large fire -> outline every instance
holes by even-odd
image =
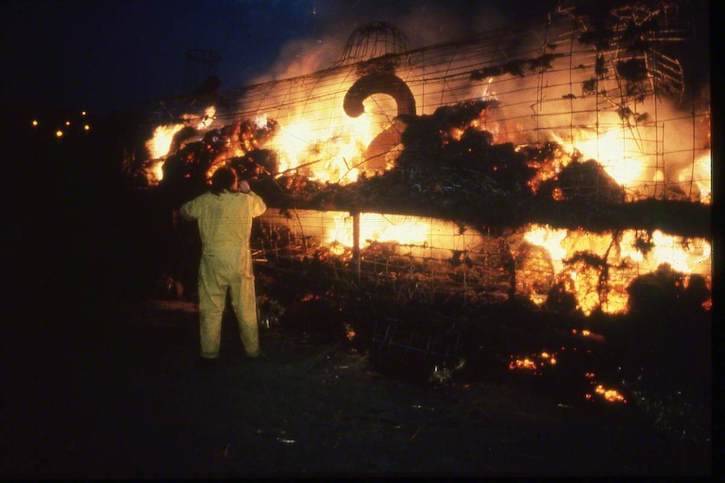
[[[632,103],[618,76],[605,79],[597,69],[619,68],[612,61],[591,71],[585,68],[584,58],[595,53],[584,45],[576,60],[559,53],[498,65],[482,65],[473,70],[454,50],[440,56],[452,78],[430,76],[425,59],[401,56],[384,65],[339,66],[307,75],[258,84],[244,90],[231,123],[220,126],[214,106],[157,127],[146,144],[150,156],[145,173],[150,184],[162,182],[165,159],[184,147],[173,139],[183,129],[193,133],[185,142],[203,141],[191,155],[203,168],[207,179],[221,166],[260,150],[270,150],[275,161],[264,167],[271,176],[317,181],[315,189],[324,183],[346,185],[393,168],[401,149],[406,149],[400,171],[415,172],[417,159],[436,165],[427,144],[418,155],[415,142],[427,136],[437,136],[459,164],[445,169],[491,166],[492,192],[504,184],[496,176],[515,164],[502,150],[482,148],[481,144],[517,146],[516,151],[527,155],[526,169],[511,175],[534,195],[544,186],[558,202],[578,195],[577,188],[612,194],[601,199],[608,202],[667,196],[709,203],[711,196],[711,156],[704,136],[709,129],[695,129],[695,111],[691,121],[681,121],[679,109],[649,98]],[[711,246],[705,239],[687,239],[656,230],[650,234],[634,229],[597,233],[533,224],[506,239],[517,268],[515,291],[541,306],[555,287],[574,297],[578,309],[588,315],[599,309],[611,315],[628,311],[628,287],[635,278],[653,272],[665,263],[679,273],[709,275]],[[464,235],[455,223],[421,217],[360,213],[360,249],[375,242],[396,243],[412,254],[443,259],[467,250],[485,237],[472,228]],[[320,225],[304,227],[334,254],[341,255],[353,246],[353,217],[347,212],[325,211]],[[393,68],[398,83],[386,85],[376,83],[360,97],[364,109],[350,111],[343,100],[362,79],[390,79],[387,70]],[[460,116],[472,99],[489,103],[476,117]],[[411,120],[436,120],[435,130],[416,129]],[[445,193],[465,192],[454,177],[445,187]],[[486,131],[490,136],[472,136],[471,129]],[[293,192],[298,185],[292,182],[283,188]],[[568,74],[568,82],[556,82],[557,77]],[[599,108],[600,95],[604,95],[606,108]],[[406,90],[408,97],[389,94]],[[248,113],[249,118],[238,118],[239,111]],[[692,124],[689,134],[680,128]],[[666,147],[663,132],[670,132]],[[593,82],[596,90],[584,88]]]

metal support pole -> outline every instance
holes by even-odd
[[[354,272],[357,280],[359,281],[361,277],[361,268],[360,245],[360,212],[356,210],[357,211],[352,212],[353,222],[353,262]]]

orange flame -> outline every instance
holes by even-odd
[[[422,244],[427,240],[431,226],[420,218],[400,215],[386,215],[370,213],[362,213],[360,220],[360,237],[362,249],[373,241],[383,242],[394,241],[401,244]],[[327,231],[324,243],[332,245],[336,244],[346,247],[353,247],[353,240],[352,217],[345,213],[338,213],[333,218],[334,226]]]
[[[155,128],[151,138],[147,141],[145,145],[149,153],[151,164],[146,170],[146,177],[149,184],[154,185],[158,184],[163,178],[163,166],[166,157],[170,154],[169,152],[174,136],[182,129],[186,126],[191,126],[201,131],[209,128],[214,120],[216,113],[216,109],[213,105],[206,108],[202,116],[191,114],[183,114],[181,117],[183,123],[168,124],[160,125]]]
[[[351,118],[345,115],[341,117],[342,122],[323,129],[316,128],[313,122],[300,116],[284,124],[267,146],[277,151],[279,155],[279,169],[281,173],[298,168],[312,180],[345,184],[357,181],[360,171],[359,166],[364,162],[363,154],[375,135],[376,131],[372,118],[365,113],[357,118]]]
[[[632,139],[627,137],[627,129],[617,127],[609,130],[598,136],[582,130],[576,131],[574,142],[565,142],[558,135],[551,133],[554,138],[568,154],[572,155],[577,151],[586,159],[596,159],[604,169],[617,183],[626,188],[631,188],[650,180],[645,177],[645,163],[637,145]]]
[[[694,169],[690,168],[686,168],[681,171],[678,177],[679,182],[687,182],[691,180],[697,188],[700,202],[707,204],[711,204],[711,153],[707,152],[694,160]]]
[[[613,243],[612,234],[600,234],[577,230],[558,229],[543,225],[533,224],[524,235],[524,241],[544,248],[550,257],[556,279],[565,282],[566,289],[576,297],[578,307],[585,315],[589,315],[599,306],[605,313],[614,314],[626,312],[628,304],[627,286],[636,276],[655,271],[661,264],[669,264],[674,270],[687,274],[697,273],[707,275],[710,271],[711,244],[706,240],[700,238],[687,240],[679,236],[668,235],[657,229],[651,235],[652,250],[644,254],[637,246],[637,230],[622,231],[619,243]],[[599,285],[601,270],[578,262],[565,268],[564,261],[578,252],[589,252],[603,257],[606,253],[609,266],[609,282],[606,287],[606,296],[603,300]],[[546,299],[540,293],[525,294],[535,303],[540,304]]]
[[[156,184],[163,179],[163,169],[164,157],[168,154],[174,135],[185,126],[182,124],[159,125],[154,131],[152,138],[145,144],[148,150],[153,163],[147,171],[147,178],[150,184]]]

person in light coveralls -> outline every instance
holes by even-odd
[[[213,174],[210,191],[182,205],[180,215],[187,220],[196,220],[202,241],[202,253],[199,271],[198,290],[199,294],[201,363],[218,359],[220,346],[222,316],[226,299],[226,291],[231,289],[231,301],[239,325],[242,344],[248,357],[255,358],[260,355],[254,278],[250,248],[250,235],[253,218],[265,213],[266,206],[262,198],[253,192],[246,181],[238,181],[235,171],[227,167],[221,167]]]

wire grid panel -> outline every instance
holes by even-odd
[[[474,229],[449,221],[430,218],[376,213],[360,213],[361,275],[370,280],[400,285],[409,298],[414,296],[432,298],[442,294],[456,294],[470,299],[500,301],[508,297],[512,290],[511,257],[505,241],[485,235]],[[287,212],[271,209],[261,217],[262,245],[269,258],[297,259],[312,255],[338,256],[351,261],[353,242],[353,218],[349,213],[336,211],[292,210]]]
[[[671,78],[684,75],[677,60],[657,50],[637,56],[617,47],[617,38],[611,48],[600,50],[578,41],[583,28],[563,17],[555,17],[550,23],[519,30],[501,30],[483,33],[459,41],[443,43],[381,57],[378,69],[392,72],[408,86],[415,101],[416,115],[430,115],[440,107],[476,100],[497,100],[497,107],[487,110],[482,128],[492,132],[495,143],[512,142],[519,145],[553,141],[577,147],[584,159],[596,159],[626,192],[629,199],[652,198],[692,198],[707,201],[710,191],[709,102],[687,109],[658,93],[657,88],[665,73]],[[285,130],[287,140],[300,146],[321,145],[358,127],[351,122],[371,123],[372,138],[389,128],[398,111],[395,101],[386,95],[374,94],[365,101],[365,113],[354,119],[347,116],[342,101],[353,84],[376,68],[373,59],[365,62],[339,64],[307,75],[262,83],[223,92],[212,129],[228,125],[239,119],[272,118]],[[621,66],[628,62],[641,62],[649,82],[633,83],[623,76]],[[500,45],[518,45],[517,49],[504,52]],[[356,165],[365,159],[346,159],[345,164]]]

